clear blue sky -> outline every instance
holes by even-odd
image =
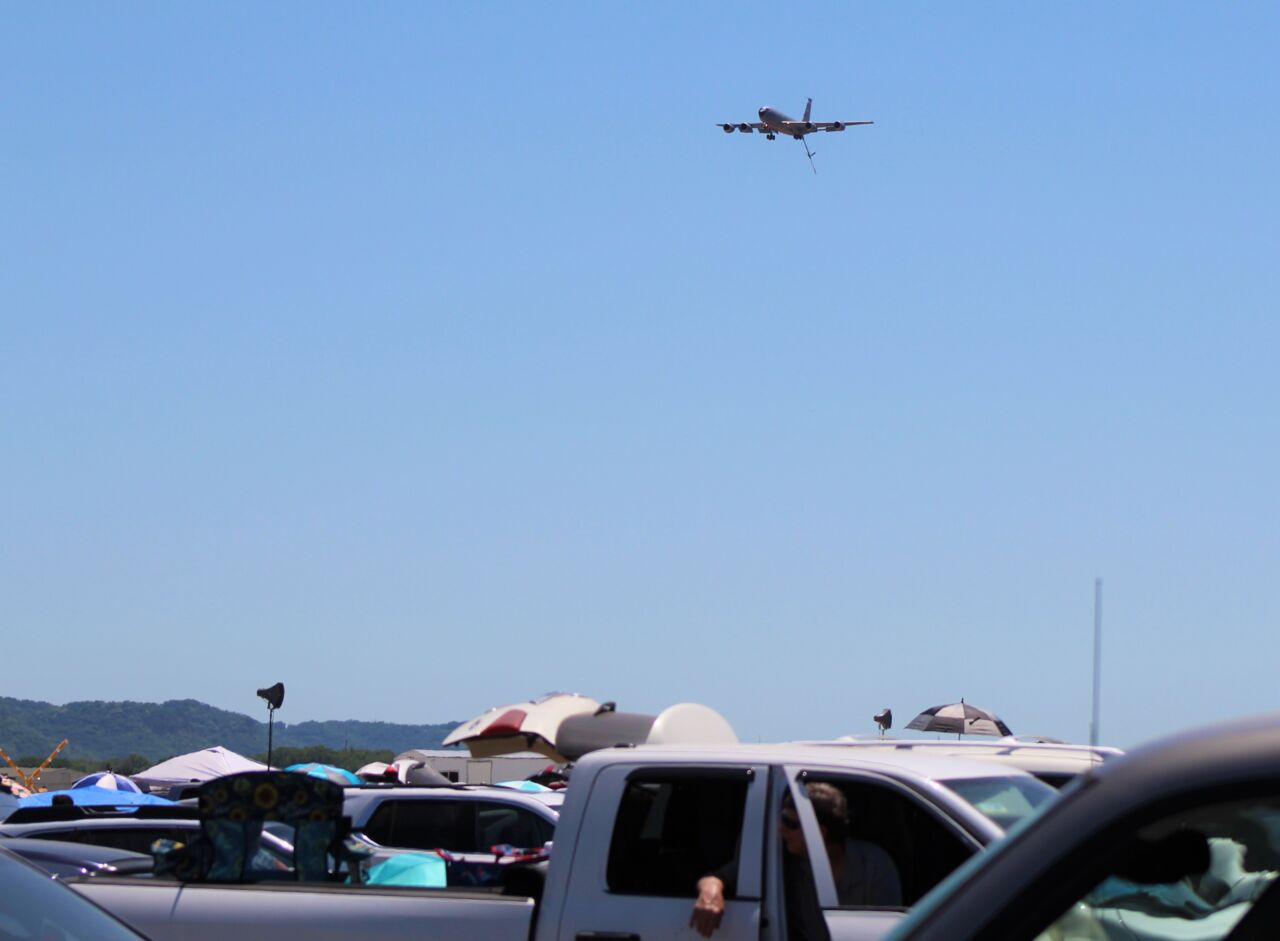
[[[191,698],[259,716],[255,687],[286,681],[282,718],[441,722],[553,689],[580,691],[640,712],[691,699],[718,707],[749,740],[873,732],[872,712],[891,705],[899,719],[962,696],[1000,712],[1017,732],[1088,738],[1093,578],[1105,579],[1103,740],[1123,746],[1203,720],[1275,708],[1280,614],[1279,318],[1280,9],[1273,4],[1072,4],[400,4],[9,5],[0,16],[0,442],[2,694],[50,701]],[[721,133],[714,122],[752,120],[763,103],[797,114],[812,95],[815,119],[874,119],[876,125],[816,138],[816,177],[797,143]]]

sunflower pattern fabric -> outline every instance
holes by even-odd
[[[342,817],[343,789],[332,782],[301,773],[276,771],[251,771],[217,778],[202,785],[197,793],[201,823],[201,839],[157,857],[157,874],[171,874],[184,881],[245,881],[253,875],[251,862],[258,849],[264,822],[271,821],[286,823],[294,828],[294,878],[303,881],[329,881],[329,856],[348,858],[343,842],[349,831],[349,821]]]

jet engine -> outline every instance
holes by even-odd
[[[747,123],[743,123],[738,126],[738,130],[744,133],[750,133],[753,129],[751,125]]]
[[[725,133],[732,133],[735,128],[735,126],[731,124],[722,124],[721,127]]]
[[[826,130],[829,132],[833,132],[842,131],[845,129],[845,125],[840,122],[835,122]]]

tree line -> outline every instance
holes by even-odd
[[[322,763],[354,771],[371,762],[392,762],[395,752],[387,749],[335,748],[319,745],[295,747],[274,747],[271,756],[272,764],[279,769],[301,763]],[[133,753],[128,755],[104,759],[79,757],[63,760],[61,754],[54,762],[55,766],[88,773],[105,770],[128,776],[141,772],[157,763],[144,755]],[[14,759],[18,766],[32,769],[42,763],[46,756],[28,756]],[[267,760],[266,750],[246,756],[265,764]]]
[[[140,770],[173,756],[219,744],[246,756],[265,752],[268,725],[249,716],[219,709],[194,700],[174,700],[163,703],[113,702],[74,702],[61,706],[0,696],[0,748],[27,767],[39,765],[64,737],[70,744],[55,759],[59,767],[93,766],[94,771],[109,764],[120,772],[142,760]],[[416,748],[435,749],[457,722],[417,725],[351,720],[312,721],[285,723],[278,716],[274,726],[275,752],[283,748],[302,749],[307,755],[347,751],[401,752]],[[350,743],[359,743],[356,749],[344,749]],[[305,751],[322,747],[330,752]]]

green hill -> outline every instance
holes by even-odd
[[[267,724],[245,715],[216,708],[194,700],[173,700],[161,703],[82,701],[59,705],[0,696],[0,745],[14,760],[32,758],[42,760],[64,737],[70,741],[58,760],[106,759],[129,755],[145,757],[152,762],[213,745],[220,745],[249,756],[266,750]],[[276,720],[273,734],[275,747],[324,746],[335,749],[372,749],[398,752],[414,748],[436,748],[458,722],[416,725],[361,721],[309,721],[291,724]]]

